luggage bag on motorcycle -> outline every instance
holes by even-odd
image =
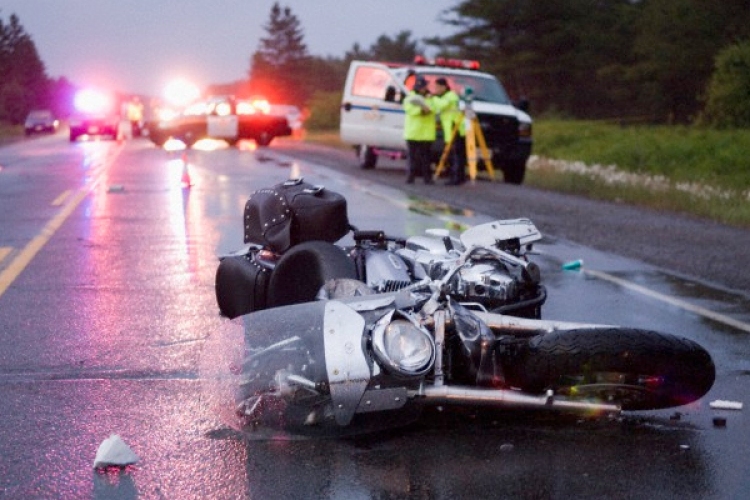
[[[332,243],[345,236],[350,229],[347,213],[346,199],[338,193],[305,182],[301,178],[290,180],[266,189],[255,191],[247,200],[244,211],[244,243],[254,243],[262,245],[276,253],[283,253],[291,247],[305,241],[320,240]]]
[[[222,315],[231,319],[258,310],[266,308],[268,286],[271,274],[271,270],[258,263],[255,259],[253,254],[251,250],[246,255],[231,255],[221,259],[216,273],[215,288],[217,303]]]

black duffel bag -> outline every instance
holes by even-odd
[[[320,240],[332,243],[346,235],[351,228],[348,220],[346,199],[338,193],[305,182],[300,178],[290,180],[272,187],[255,191],[247,200],[244,211],[244,242],[259,244],[276,253],[283,253],[291,247],[305,241]]]

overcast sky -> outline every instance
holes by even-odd
[[[258,49],[260,38],[267,34],[263,27],[268,21],[274,0],[0,0],[0,17],[6,24],[11,14],[16,13],[24,30],[32,37],[49,76],[53,78],[64,76],[79,85],[105,86],[126,92],[160,95],[167,82],[176,78],[187,78],[202,86],[213,83],[227,83],[247,77],[251,54]],[[381,35],[393,37],[401,31],[410,29],[413,39],[450,34],[450,27],[437,21],[441,12],[457,4],[458,0],[287,0],[278,2],[283,7],[289,6],[300,22],[311,55],[340,57],[356,43],[366,49]]]

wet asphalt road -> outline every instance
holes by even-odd
[[[744,239],[724,239],[743,233],[728,228],[697,226],[701,222],[640,212],[616,205],[599,204],[500,184],[478,184],[473,191],[435,186],[433,197],[465,210],[446,210],[439,205],[421,204],[421,211],[405,210],[415,202],[403,193],[399,170],[359,172],[336,153],[286,143],[260,151],[225,149],[169,154],[139,140],[121,145],[108,141],[72,144],[59,134],[0,148],[0,383],[0,498],[338,498],[742,498],[750,488],[747,462],[750,428],[744,413],[709,410],[707,402],[716,399],[747,401],[750,350],[746,332],[700,314],[704,307],[745,324],[750,319],[748,299],[743,295],[746,269],[731,273]],[[227,425],[227,403],[208,376],[221,371],[224,352],[241,327],[218,317],[212,289],[217,255],[236,249],[242,242],[240,213],[250,191],[285,180],[293,171],[356,199],[350,206],[350,219],[362,228],[387,225],[389,231],[411,233],[451,220],[468,223],[494,218],[529,216],[549,238],[540,247],[539,262],[551,293],[545,317],[623,323],[681,333],[706,345],[717,362],[718,382],[700,405],[609,420],[516,413],[432,412],[413,426],[386,434],[346,440],[304,441],[257,441]],[[91,466],[99,443],[113,433],[119,434],[142,459],[126,471],[96,473]],[[674,304],[583,272],[562,272],[559,263],[582,256],[587,267],[684,301]],[[695,272],[703,250],[714,250],[710,272]],[[180,187],[187,161],[192,188]],[[725,429],[711,424],[716,415],[728,418]],[[410,194],[425,194],[426,186],[414,185]],[[613,243],[608,227],[616,228],[620,240]]]

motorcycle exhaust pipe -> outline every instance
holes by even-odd
[[[535,409],[556,410],[568,412],[597,413],[612,415],[617,415],[621,413],[621,409],[618,405],[561,399],[557,399],[550,390],[544,395],[533,395],[512,390],[496,389],[483,389],[461,386],[448,386],[444,385],[436,387],[423,387],[416,391],[410,392],[409,396],[433,404],[463,404],[504,407],[520,409]]]

